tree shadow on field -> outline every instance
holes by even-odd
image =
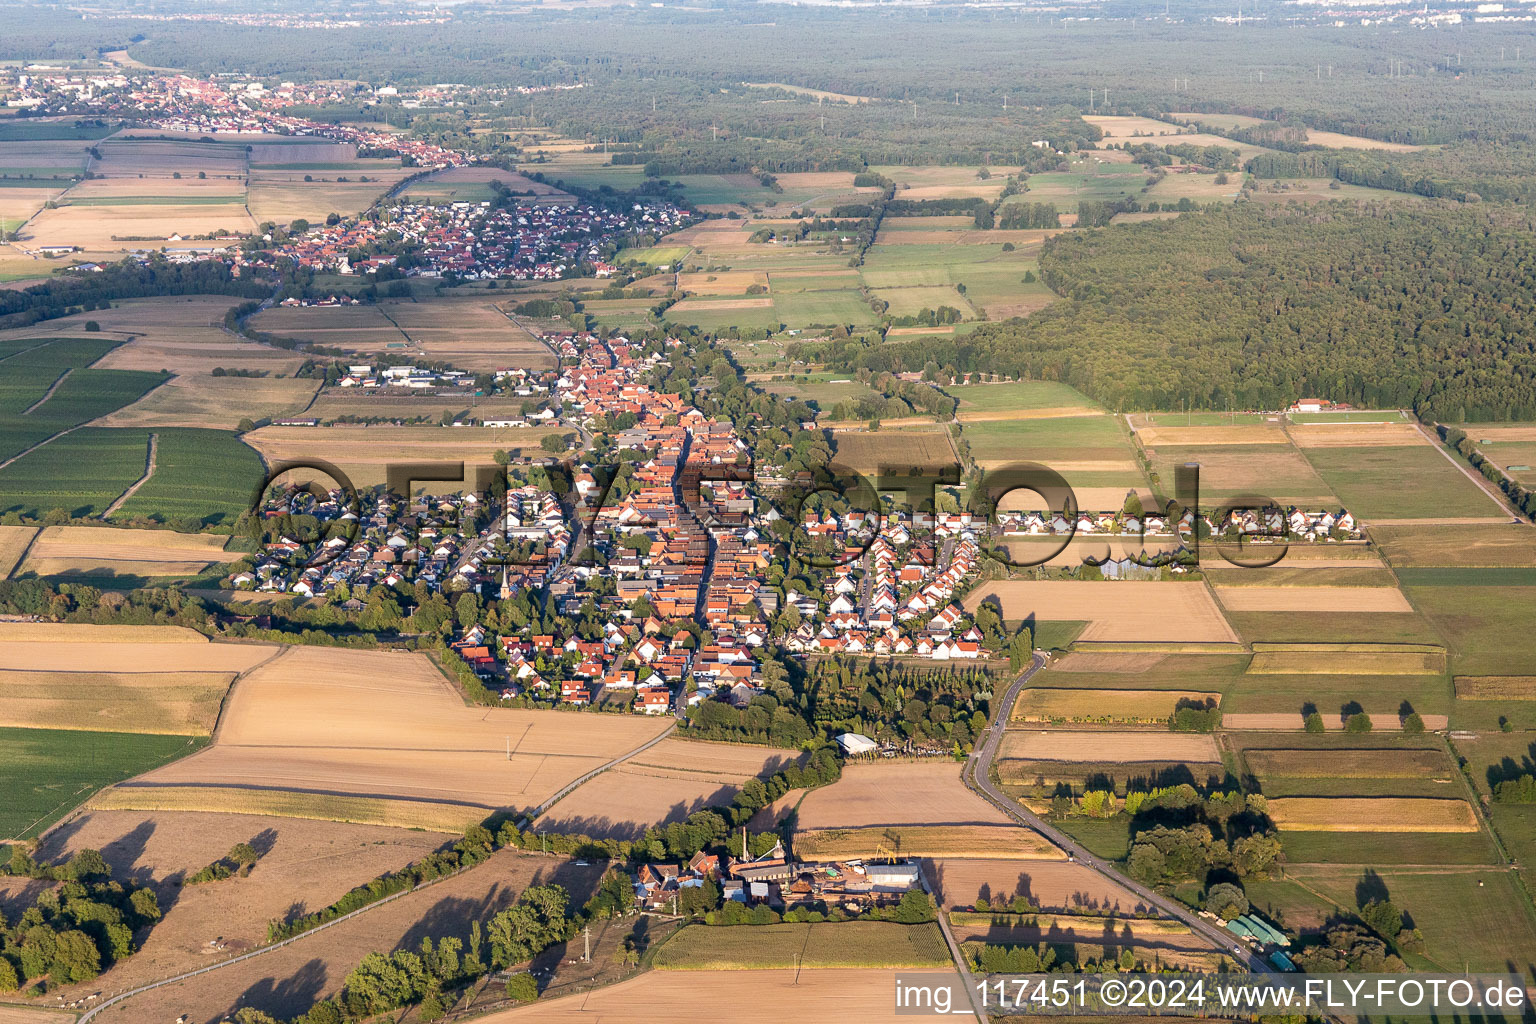
[[[424,938],[432,938],[435,942],[445,936],[467,937],[471,921],[478,920],[484,925],[488,919],[515,902],[518,890],[499,882],[488,891],[476,897],[446,897],[433,904],[411,927],[395,945],[394,950],[416,951]]]
[[[227,1016],[233,1017],[237,1009],[250,1006],[282,1019],[295,1017],[306,1012],[317,1002],[324,992],[326,981],[325,962],[317,957],[307,962],[288,978],[280,980],[272,977],[265,978],[248,988],[235,1002],[227,1012]]]

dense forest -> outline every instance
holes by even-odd
[[[846,344],[831,353],[842,369],[984,371],[1069,382],[1114,409],[1280,408],[1306,393],[1370,407],[1413,407],[1426,417],[1450,421],[1536,418],[1536,244],[1529,218],[1508,208],[1427,204],[1413,207],[1332,202],[1305,207],[1267,208],[1254,204],[1051,239],[1041,255],[1042,279],[1065,299],[1024,320],[982,325],[971,336],[893,343],[875,348]]]

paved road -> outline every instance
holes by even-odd
[[[1021,824],[1043,835],[1079,863],[1135,894],[1144,904],[1156,908],[1162,915],[1182,921],[1218,949],[1256,973],[1273,973],[1269,965],[1239,945],[1238,939],[1230,933],[1197,916],[1182,904],[1129,878],[1010,797],[991,781],[990,771],[1002,738],[1007,715],[1019,692],[1033,675],[1046,664],[1045,656],[1037,651],[1030,665],[1011,685],[1001,699],[993,702],[993,721],[968,762],[962,776],[968,786]]]

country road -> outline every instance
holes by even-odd
[[[1187,923],[1194,933],[1208,940],[1213,946],[1255,973],[1273,973],[1268,964],[1242,947],[1236,937],[1199,917],[1182,904],[1134,881],[1082,847],[1074,840],[1010,797],[991,781],[990,773],[1005,729],[1003,724],[1020,691],[1032,676],[1047,663],[1044,654],[1037,651],[1030,665],[1014,680],[1000,701],[994,702],[992,718],[985,735],[966,764],[961,776],[969,787],[1019,823],[1043,835],[1075,861],[1133,893],[1147,905],[1154,907],[1163,915]]]

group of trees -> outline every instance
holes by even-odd
[[[917,371],[930,361],[963,372],[982,370],[1016,377],[1065,381],[1114,409],[1221,408],[1280,409],[1301,394],[1319,394],[1365,407],[1412,407],[1424,417],[1450,421],[1536,419],[1536,285],[1519,268],[1536,260],[1536,238],[1525,215],[1505,209],[1429,206],[1411,209],[1343,203],[1273,210],[1249,204],[1166,221],[1053,237],[1041,257],[1042,279],[1065,298],[1024,320],[982,325],[964,338],[930,338],[830,354],[844,356],[834,370]]]
[[[1132,839],[1126,867],[1131,877],[1150,885],[1165,885],[1187,880],[1204,881],[1211,871],[1219,869],[1240,877],[1265,876],[1280,853],[1280,843],[1263,796],[1232,791],[1201,795],[1193,786],[1182,784],[1143,795],[1127,794],[1127,810],[1132,816]]]
[[[1436,429],[1441,437],[1459,453],[1487,479],[1498,485],[1511,502],[1529,517],[1536,518],[1536,491],[1531,491],[1510,476],[1494,461],[1486,456],[1461,429],[1440,424]]]
[[[41,979],[60,985],[90,980],[114,963],[135,953],[134,932],[159,920],[161,913],[154,890],[112,881],[110,868],[97,850],[82,849],[61,865],[38,864],[24,848],[14,847],[3,873],[60,883],[42,890],[13,923],[0,914],[0,992],[11,992]]]
[[[812,660],[806,667],[806,692],[813,721],[826,733],[856,732],[890,743],[967,750],[987,724],[989,699],[995,683],[985,668],[973,667],[918,668],[886,660],[835,657]]]

